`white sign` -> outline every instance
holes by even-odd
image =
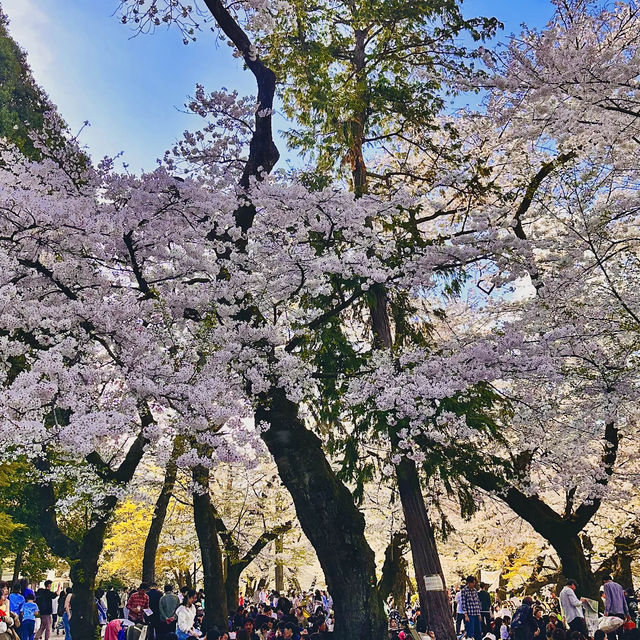
[[[424,576],[424,580],[426,591],[440,591],[444,590],[444,584],[442,578],[439,574],[434,574],[432,575]]]

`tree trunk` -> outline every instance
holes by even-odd
[[[336,477],[323,452],[320,440],[305,427],[298,415],[297,406],[285,397],[283,390],[275,389],[270,392],[268,399],[263,398],[256,412],[256,423],[264,422],[270,426],[262,436],[278,467],[280,477],[292,496],[301,526],[314,548],[324,572],[329,590],[334,600],[335,622],[334,640],[378,640],[386,637],[386,622],[381,599],[376,587],[375,557],[364,536],[365,519],[356,507],[350,492]]]
[[[227,628],[227,602],[223,577],[222,556],[209,494],[209,470],[205,467],[199,465],[193,468],[192,475],[194,483],[193,500],[194,522],[201,552],[204,581],[205,601],[205,619],[204,628],[208,630],[215,625],[220,630]]]
[[[437,638],[444,640],[455,640],[456,636],[445,581],[433,531],[422,493],[418,470],[414,461],[407,458],[398,446],[399,438],[395,428],[389,428],[389,436],[392,446],[401,456],[401,462],[395,466],[399,492],[404,515],[406,532],[410,543],[417,587],[422,614],[426,621],[428,630],[434,632]],[[370,305],[374,344],[380,349],[392,349],[393,339],[387,305],[387,296],[384,287],[379,285],[372,289],[372,297]],[[428,590],[424,579],[428,576],[440,576],[441,586],[438,590]]]
[[[160,537],[166,517],[167,511],[175,485],[177,473],[177,466],[176,461],[179,451],[178,439],[175,440],[171,456],[167,463],[163,484],[155,506],[153,515],[149,530],[146,538],[144,547],[142,569],[142,581],[150,584],[155,582],[155,572],[156,558]]]
[[[599,589],[600,585],[584,552],[581,540],[577,534],[569,535],[559,527],[557,534],[550,537],[549,541],[558,555],[562,568],[563,577],[562,584],[566,584],[566,579],[575,579],[578,584],[577,592],[580,597],[587,597],[599,601],[600,597]]]
[[[227,607],[228,611],[231,613],[237,609],[239,601],[239,581],[244,565],[227,563],[226,567],[225,588]]]
[[[398,487],[404,515],[406,529],[410,544],[422,614],[426,619],[428,630],[434,632],[436,637],[442,640],[455,640],[456,636],[443,571],[438,553],[433,529],[430,523],[420,484],[418,472],[414,461],[404,457],[396,467]],[[442,587],[436,590],[427,590],[424,576],[440,576]]]
[[[20,571],[21,571],[24,554],[24,549],[20,548],[16,553],[16,557],[14,563],[12,580],[11,585],[15,584],[19,579]]]
[[[73,595],[71,603],[71,616],[70,620],[71,636],[75,638],[91,640],[100,637],[97,610],[95,603],[95,581],[98,570],[98,562],[106,534],[106,523],[102,521],[95,525],[84,535],[77,557],[70,562],[70,578],[73,588]]]
[[[284,567],[280,558],[276,558],[275,567],[275,590],[279,592],[279,593],[283,593],[284,589]],[[283,541],[283,536],[278,536],[275,540],[275,550],[276,556],[282,554],[284,550]]]
[[[407,563],[403,555],[405,546],[407,542],[406,535],[402,532],[395,532],[385,551],[385,558],[382,570],[382,575],[378,585],[378,589],[381,597],[384,601],[391,595],[393,598],[393,605],[396,610],[403,613],[408,582],[407,569]]]

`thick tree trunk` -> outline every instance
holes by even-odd
[[[98,570],[98,562],[106,534],[106,524],[103,522],[92,527],[83,538],[77,557],[70,562],[70,577],[73,588],[73,597],[71,603],[71,614],[70,625],[72,638],[92,640],[99,637],[98,617],[95,602],[95,581]]]
[[[561,564],[564,579],[561,584],[566,584],[566,579],[575,579],[578,584],[577,592],[580,597],[587,597],[599,601],[600,596],[599,591],[600,585],[585,554],[579,535],[571,535],[559,528],[556,536],[550,536],[549,541],[558,555]]]
[[[21,548],[16,554],[16,557],[14,563],[12,579],[12,585],[16,583],[19,579],[21,569],[24,555],[24,549]]]
[[[227,563],[226,567],[225,584],[224,583],[225,588],[227,607],[228,611],[232,612],[237,609],[239,601],[239,581],[241,573],[244,568],[243,565]]]
[[[402,613],[404,609],[407,586],[409,582],[407,574],[407,563],[403,555],[405,546],[407,542],[406,535],[402,532],[396,532],[393,536],[391,541],[385,551],[385,558],[382,570],[382,575],[378,585],[378,589],[381,597],[384,601],[391,595],[393,598],[393,605],[395,609]]]
[[[198,465],[192,470],[192,477],[195,485],[193,495],[194,522],[201,552],[204,580],[205,602],[205,629],[209,629],[214,626],[221,630],[227,628],[227,603],[223,576],[222,557],[217,531],[209,494],[209,470],[205,467]]]
[[[433,528],[430,523],[420,484],[418,471],[413,460],[404,457],[396,467],[396,472],[400,497],[403,509],[406,530],[409,537],[422,614],[426,619],[428,630],[434,632],[436,637],[442,640],[455,640],[456,636],[443,572],[436,544]],[[443,586],[436,590],[427,590],[424,576],[439,576]]]
[[[178,445],[176,441],[170,458],[167,463],[163,484],[155,506],[153,515],[149,530],[146,538],[144,547],[142,569],[142,581],[150,584],[155,582],[155,568],[157,551],[168,508],[175,485],[177,473],[177,466],[176,461],[178,453]]]
[[[282,481],[292,496],[301,526],[314,548],[324,572],[329,590],[333,597],[336,622],[333,640],[380,640],[386,637],[386,623],[381,599],[376,587],[375,560],[364,534],[365,525],[364,518],[355,505],[351,493],[336,477],[323,453],[320,440],[306,428],[298,416],[297,406],[286,398],[283,390],[271,390],[268,400],[264,398],[256,413],[256,422],[270,425],[263,438],[276,462]]]

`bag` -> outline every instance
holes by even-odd
[[[130,626],[127,630],[126,635],[126,640],[146,640],[148,627],[140,624]]]
[[[518,607],[514,613],[510,626],[511,629],[517,629],[523,627],[523,621],[525,610],[524,612],[525,607],[521,606],[522,607]]]
[[[599,619],[598,628],[606,633],[612,632],[616,630],[624,624],[624,620],[614,616],[606,616]]]

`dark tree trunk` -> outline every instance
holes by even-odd
[[[201,552],[204,581],[205,601],[205,629],[209,629],[214,626],[220,630],[227,628],[227,604],[223,574],[222,557],[213,510],[212,510],[209,492],[209,470],[205,467],[199,465],[193,468],[192,474],[194,485],[193,500],[194,522]]]
[[[16,557],[14,563],[12,581],[12,585],[16,583],[19,579],[19,577],[22,566],[24,554],[24,549],[22,548],[16,553]]]
[[[584,552],[581,540],[577,534],[572,535],[558,527],[557,535],[550,536],[549,541],[558,555],[562,567],[563,577],[562,584],[566,584],[566,580],[571,578],[576,580],[578,584],[577,592],[580,597],[587,597],[599,601],[600,597],[599,589],[600,585]]]
[[[413,460],[404,457],[396,467],[397,482],[404,515],[406,531],[409,538],[422,614],[426,619],[428,630],[435,633],[436,638],[447,640],[455,640],[456,636],[442,568],[437,548],[433,529],[430,523],[422,492],[417,468]],[[424,576],[439,576],[443,586],[436,590],[427,590]]]
[[[393,605],[399,612],[403,612],[404,608],[407,586],[409,582],[407,574],[407,563],[403,555],[407,540],[406,535],[402,532],[396,532],[392,537],[392,539],[385,551],[385,558],[382,569],[382,575],[378,585],[378,590],[382,599],[385,600],[391,595],[393,598]]]
[[[381,599],[376,587],[375,560],[364,534],[365,525],[364,518],[355,505],[351,493],[336,477],[323,453],[320,440],[306,428],[298,416],[297,406],[286,398],[282,390],[275,389],[270,392],[268,400],[264,398],[256,413],[256,423],[264,422],[270,426],[263,434],[263,438],[276,462],[282,481],[292,496],[301,526],[314,548],[324,572],[329,590],[333,597],[336,622],[333,640],[381,640],[386,637],[386,623]]]
[[[167,463],[163,484],[155,506],[153,515],[149,530],[145,542],[143,555],[142,572],[142,581],[150,584],[155,582],[155,568],[157,551],[169,504],[171,499],[175,484],[177,475],[177,466],[176,462],[179,451],[179,446],[176,438],[171,456]]]
[[[71,612],[70,625],[72,638],[90,639],[99,638],[97,609],[95,603],[95,581],[98,569],[98,561],[103,546],[106,533],[106,524],[96,525],[86,533],[82,541],[77,558],[70,562],[70,578],[73,588],[73,595],[71,603]]]
[[[232,564],[228,563],[226,566],[225,585],[227,608],[230,613],[237,609],[239,601],[239,580],[244,566],[237,564]]]

